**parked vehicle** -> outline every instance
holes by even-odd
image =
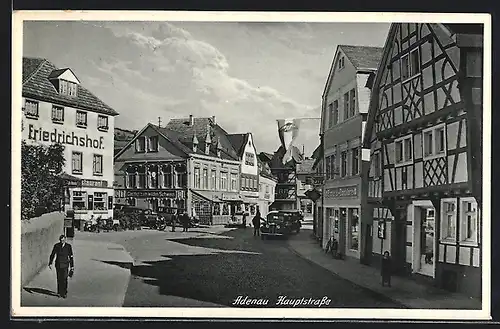
[[[261,227],[261,236],[263,240],[270,236],[281,236],[286,237],[294,232],[298,233],[300,231],[301,225],[300,219],[301,217],[298,211],[288,210],[276,210],[268,213],[266,220]]]

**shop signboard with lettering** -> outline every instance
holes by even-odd
[[[141,198],[151,198],[157,197],[155,198],[185,199],[185,190],[166,190],[168,191],[160,190],[115,190],[116,197],[124,198],[128,197]]]
[[[358,195],[358,188],[355,184],[354,186],[350,186],[333,188],[326,189],[325,193],[325,197],[328,198],[334,198],[353,197],[357,197]]]

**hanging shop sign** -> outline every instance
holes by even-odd
[[[150,191],[146,190],[139,190],[141,191],[135,190],[136,191],[132,190],[133,191],[126,191],[126,197],[147,198],[153,197],[160,198],[169,198],[174,199],[176,198],[181,199],[185,199],[185,195],[184,191],[164,191],[154,190]]]

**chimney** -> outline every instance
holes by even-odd
[[[213,125],[216,125],[216,116],[212,116],[212,121]]]
[[[193,115],[189,115],[189,125],[192,126],[194,125],[194,120]]]

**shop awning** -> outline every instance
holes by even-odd
[[[204,199],[205,201],[216,202],[220,202],[222,201],[221,197],[221,193],[216,192],[204,191],[197,191],[191,190],[193,197],[196,197]]]
[[[65,184],[69,186],[78,186],[80,183],[81,185],[81,179],[75,176],[70,175],[64,172],[58,175],[58,176],[65,181]]]

